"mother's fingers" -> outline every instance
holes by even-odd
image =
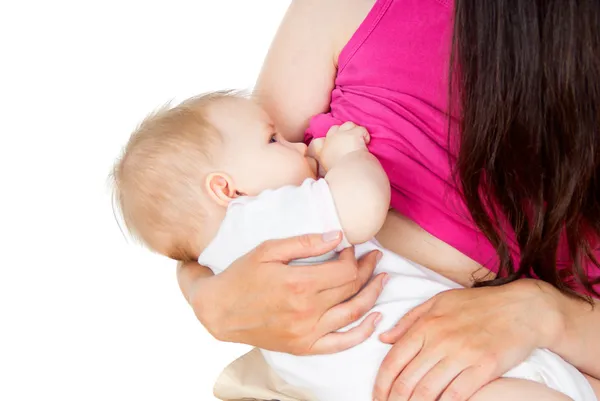
[[[454,381],[448,386],[439,399],[441,401],[465,401],[471,398],[471,396],[484,386],[497,377],[489,366],[483,365],[479,365],[468,368],[458,375]]]
[[[341,232],[338,231],[324,234],[307,234],[289,238],[265,241],[254,250],[262,262],[282,262],[287,263],[293,260],[320,256],[334,250],[341,241]]]
[[[317,287],[322,290],[320,293],[330,308],[347,300],[357,294],[366,284],[371,279],[378,260],[381,255],[379,251],[372,252],[362,257],[357,263],[354,254],[346,253],[346,249],[340,255],[340,259],[335,262],[331,262],[333,268],[346,271],[353,267],[353,275],[352,279],[337,285],[332,285],[332,281],[328,279],[321,274],[317,280]]]
[[[317,265],[300,267],[303,273],[310,277],[310,280],[313,285],[313,290],[318,293],[343,286],[348,284],[350,285],[358,280],[358,265],[354,253],[354,247],[350,247],[343,250],[339,255],[337,260],[327,262]],[[343,299],[336,303],[342,303]]]
[[[426,373],[415,387],[410,401],[436,401],[446,388],[462,371],[465,367],[459,362],[449,358],[445,358],[439,362]]]
[[[403,370],[393,383],[391,391],[390,399],[394,401],[406,401],[410,400],[429,401],[435,401],[437,398],[437,394],[431,394],[432,390],[428,387],[418,386],[422,379],[427,375],[429,371],[437,365],[441,358],[437,356],[425,353],[422,350]],[[419,391],[416,392],[417,387]]]
[[[310,354],[323,354],[340,352],[355,346],[361,343],[371,336],[375,330],[378,323],[381,318],[381,314],[378,312],[374,312],[369,315],[357,326],[345,332],[335,332],[327,334],[316,341],[312,347],[311,346]]]
[[[392,387],[395,383],[398,376],[403,370],[419,353],[424,345],[422,336],[411,336],[395,344],[386,356],[383,361],[378,372],[374,389],[373,398],[380,401],[388,400]],[[403,391],[402,383],[396,383],[397,387],[397,391]]]
[[[323,334],[332,332],[340,329],[356,321],[366,314],[375,304],[383,288],[384,282],[387,274],[381,274],[374,278],[357,296],[330,309],[323,315],[319,321],[318,328],[318,332]]]

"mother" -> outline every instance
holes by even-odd
[[[371,151],[379,157],[392,180],[394,208],[378,238],[387,247],[464,285],[480,287],[442,293],[404,317],[382,340],[395,344],[380,370],[373,396],[380,400],[434,400],[441,393],[443,400],[463,400],[523,360],[536,347],[549,348],[590,376],[600,378],[600,312],[597,307],[600,275],[595,253],[600,237],[600,3],[596,0],[451,0],[294,0],[270,49],[256,92],[286,138],[298,141],[305,135],[322,137],[330,126],[349,119],[368,128],[372,135]],[[240,259],[221,276],[212,276],[207,268],[188,263],[178,270],[181,288],[200,320],[216,338],[294,353],[334,352],[362,341],[374,328],[364,326],[345,334],[330,334],[370,308],[380,289],[368,285],[346,304],[341,302],[356,293],[373,271],[374,255],[357,262],[347,255],[333,266],[287,267],[286,260],[320,254],[336,246],[317,235],[267,243]]]

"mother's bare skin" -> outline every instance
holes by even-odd
[[[493,278],[495,274],[490,271],[452,247],[427,232],[415,223],[397,212],[391,210],[381,230],[375,238],[386,248],[412,261],[428,268],[466,287],[471,287],[476,279]]]

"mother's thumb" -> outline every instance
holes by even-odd
[[[341,241],[342,236],[340,231],[334,231],[322,234],[307,234],[289,238],[266,241],[261,246],[261,256],[264,262],[272,261],[288,262],[293,260],[314,257],[322,255],[335,249]]]

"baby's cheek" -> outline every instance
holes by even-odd
[[[284,185],[294,185],[299,186],[308,178],[314,178],[314,175],[306,163],[304,166],[297,166],[292,170],[288,170],[287,179]]]

